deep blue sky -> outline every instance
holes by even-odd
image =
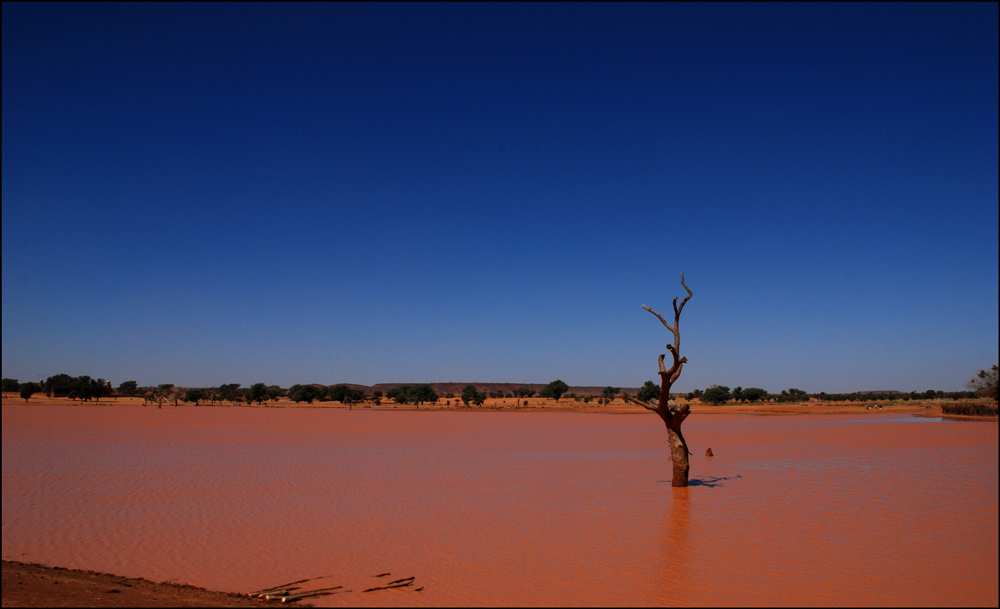
[[[668,332],[641,304],[668,313],[682,270],[694,293],[681,320],[682,352],[690,361],[676,387],[680,392],[716,384],[812,391],[955,389],[998,355],[998,4],[964,5],[360,5],[28,5],[2,4],[2,374],[24,380],[60,373],[193,386],[227,383],[498,381],[634,386],[653,378]]]

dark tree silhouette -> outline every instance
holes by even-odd
[[[24,399],[26,403],[33,394],[39,393],[41,389],[39,385],[32,382],[28,382],[19,385],[19,393],[20,397]]]
[[[315,399],[319,399],[321,394],[321,389],[311,385],[305,385],[295,384],[289,390],[289,396],[291,400],[297,403],[304,402],[311,404]]]
[[[621,392],[621,388],[608,386],[603,389],[602,395],[605,404],[610,404],[614,399],[617,394]]]
[[[463,390],[461,397],[466,406],[471,402],[478,406],[482,406],[488,395],[484,392],[480,392],[476,386],[468,383]]]
[[[419,384],[409,388],[407,391],[407,397],[409,401],[418,404],[425,403],[436,403],[440,397],[438,395],[429,384]]]
[[[701,397],[702,401],[715,405],[719,405],[728,401],[731,397],[729,387],[725,386],[713,385],[705,390]]]
[[[262,405],[265,399],[268,399],[267,388],[267,384],[260,382],[262,383],[256,383],[251,386],[248,397],[248,403],[255,401]]]
[[[651,381],[646,381],[642,388],[641,387],[636,396],[637,399],[644,402],[650,402],[658,399],[660,392],[660,387]]]
[[[661,354],[658,359],[661,384],[658,402],[654,404],[650,401],[641,401],[630,396],[625,398],[658,414],[665,424],[667,429],[673,467],[672,487],[688,487],[689,470],[688,447],[681,431],[681,425],[690,413],[690,407],[686,405],[678,405],[669,399],[671,385],[679,378],[687,358],[679,356],[680,337],[679,328],[679,318],[684,307],[693,294],[684,281],[684,276],[681,272],[681,282],[688,294],[678,306],[678,296],[673,299],[674,319],[673,327],[658,313],[646,305],[642,307],[653,314],[672,332],[674,339],[673,344],[667,344],[666,348],[672,355],[673,363],[669,371],[664,364],[665,354]]]
[[[234,383],[230,384],[224,384],[219,387],[219,396],[220,400],[227,400],[233,403],[239,395],[238,391],[240,387],[240,383]]]
[[[765,401],[768,396],[768,392],[761,388],[749,387],[751,388],[742,389],[741,394],[742,399],[750,403]]]
[[[187,389],[184,395],[183,400],[186,402],[193,402],[197,405],[202,400],[206,400],[206,391],[202,389]]]
[[[569,387],[565,382],[560,379],[551,382],[547,385],[539,392],[539,396],[545,398],[551,398],[558,402],[562,395],[568,391]]]

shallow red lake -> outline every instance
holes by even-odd
[[[355,590],[313,600],[316,605],[791,605],[998,605],[998,424],[944,421],[901,415],[758,417],[742,415],[693,415],[684,425],[692,451],[692,487],[672,489],[665,430],[655,415],[473,412],[395,412],[355,410],[3,405],[2,554],[7,559],[189,583],[213,589],[243,592],[304,578],[331,575],[325,582]],[[362,594],[360,588],[385,571],[399,577],[416,576],[415,587]]]

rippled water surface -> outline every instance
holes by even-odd
[[[3,405],[2,552],[4,558],[184,582],[215,589],[245,591],[321,574],[356,591],[317,599],[315,604],[658,605],[677,604],[998,605],[998,424],[953,422],[898,415],[765,417],[737,415],[693,415],[684,425],[692,450],[692,487],[672,489],[665,429],[654,415],[473,412],[394,412],[355,410]],[[404,589],[362,594],[358,588],[382,572],[415,577],[424,590]]]

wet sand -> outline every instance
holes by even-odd
[[[240,592],[323,574],[353,591],[312,601],[317,605],[668,605],[876,605],[997,605],[997,423],[947,421],[890,413],[759,418],[734,414],[690,418],[684,428],[693,451],[691,488],[670,488],[666,435],[655,415],[618,416],[549,412],[513,417],[504,412],[396,412],[336,409],[3,405],[3,557]],[[393,598],[364,595],[359,587],[379,573],[416,577],[425,590],[384,591]]]
[[[114,575],[81,570],[73,570],[7,561],[2,563],[2,591],[3,607],[252,607],[259,607],[264,600],[255,601],[240,595],[211,591],[191,586],[168,583],[157,583],[138,578],[126,578]]]

